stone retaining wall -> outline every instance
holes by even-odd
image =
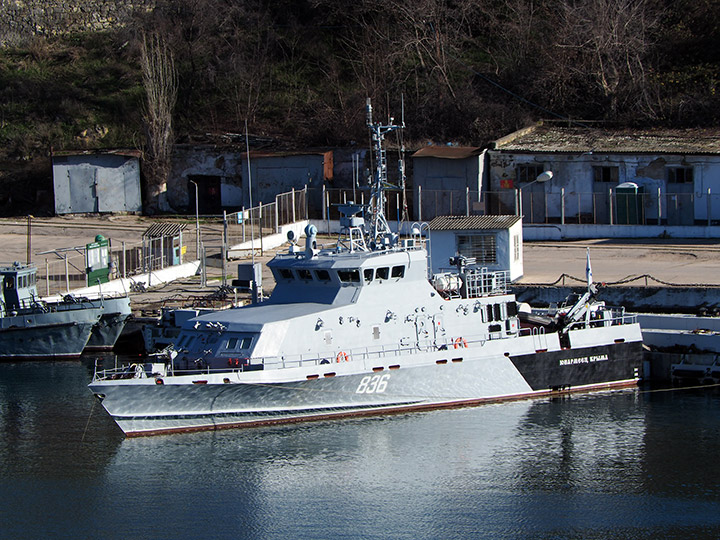
[[[107,30],[125,25],[134,12],[152,11],[157,0],[3,0],[0,4],[0,46],[20,45],[34,36],[52,36],[77,32],[90,32]]]

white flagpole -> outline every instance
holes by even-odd
[[[588,289],[592,286],[593,281],[591,264],[590,260],[589,247],[587,248],[586,271],[586,277]]]

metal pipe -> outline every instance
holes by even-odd
[[[197,183],[192,180],[188,180],[193,184],[195,188],[195,203],[196,225],[196,258],[199,259],[200,257],[200,237],[199,214],[199,208],[198,204],[199,198],[199,189]]]

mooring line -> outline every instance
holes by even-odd
[[[93,399],[90,413],[81,439],[81,443],[85,441],[84,440],[89,424],[94,408],[95,403],[96,399],[93,395]]]

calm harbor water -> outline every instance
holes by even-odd
[[[427,413],[126,440],[87,389],[95,356],[72,362],[0,363],[0,538],[168,538],[326,539],[607,538],[720,538],[720,391],[713,389],[614,392],[552,400],[537,400]]]

